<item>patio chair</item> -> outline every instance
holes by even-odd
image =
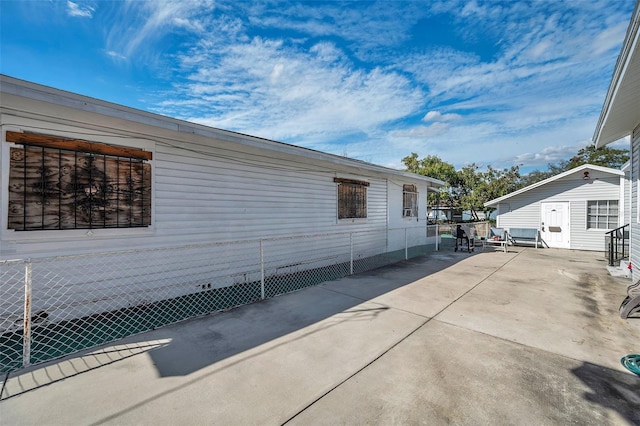
[[[506,254],[509,241],[508,232],[501,228],[490,227],[484,240],[483,241],[483,248],[490,246],[498,246],[503,249]]]
[[[640,281],[633,285],[629,286],[627,292],[627,296],[623,301],[620,307],[620,315],[622,319],[627,319],[633,315],[640,314]]]

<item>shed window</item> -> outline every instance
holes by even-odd
[[[23,146],[10,148],[8,228],[18,231],[145,227],[151,225],[151,177],[150,152],[134,149],[49,136],[7,132],[7,141],[17,143]]]
[[[367,217],[367,188],[369,184],[368,182],[346,179],[334,178],[334,182],[338,182],[338,219],[365,218]]]
[[[403,217],[418,217],[418,194],[416,185],[408,184],[403,184]]]
[[[588,201],[587,206],[588,209],[587,214],[587,229],[615,229],[618,225],[618,200],[598,200],[596,201]]]

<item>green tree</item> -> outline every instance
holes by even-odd
[[[445,206],[457,209],[470,211],[474,219],[478,220],[478,212],[487,212],[484,206],[485,202],[504,195],[517,189],[521,179],[518,166],[500,170],[489,166],[485,172],[479,171],[479,166],[474,163],[466,166],[456,171],[454,166],[441,160],[438,156],[428,156],[420,160],[415,152],[402,160],[408,171],[442,180],[447,184],[440,190],[438,202],[434,194],[429,194],[428,205],[435,206],[437,201],[440,206]]]
[[[413,153],[409,156],[405,157],[402,159],[407,171],[425,176],[427,176],[447,182],[451,182],[455,180],[456,176],[456,171],[454,166],[449,163],[443,161],[438,156],[432,155],[427,156],[420,160],[417,153]]]
[[[454,166],[441,160],[438,156],[432,155],[427,156],[420,160],[417,153],[413,153],[402,159],[407,171],[421,175],[431,177],[445,182],[445,186],[441,188],[438,195],[434,193],[429,193],[427,202],[429,206],[436,206],[437,203],[440,206],[454,207],[450,189],[452,185],[457,184],[457,174]]]
[[[521,178],[518,165],[510,168],[498,169],[488,166],[485,172],[479,170],[479,166],[472,164],[458,171],[459,180],[458,181],[459,185],[456,189],[456,198],[461,209],[466,210],[470,212],[474,220],[479,220],[478,212],[488,213],[491,209],[484,208],[484,203],[507,194],[518,189]]]
[[[510,193],[520,188],[522,179],[518,166],[513,166],[509,168],[497,169],[489,165],[485,171],[479,173],[480,177],[478,186],[475,189],[477,201],[473,208],[488,214],[493,208],[484,208],[484,203],[493,199],[501,197]]]
[[[596,148],[593,144],[579,150],[577,154],[569,160],[561,161],[555,164],[549,163],[544,171],[537,170],[523,176],[520,175],[519,166],[513,166],[509,168],[497,169],[489,165],[485,171],[480,171],[480,167],[474,163],[457,170],[452,164],[446,162],[434,155],[427,156],[420,160],[415,152],[402,159],[407,171],[441,180],[447,184],[439,191],[439,200],[433,192],[428,195],[428,205],[433,206],[437,205],[470,211],[474,219],[478,220],[478,212],[488,213],[491,209],[485,209],[484,203],[553,176],[584,164],[590,164],[619,169],[629,158],[629,150],[606,147]]]
[[[550,168],[545,171],[536,170],[529,173],[523,176],[520,182],[520,187],[525,187],[541,181],[553,176],[558,173],[554,173]]]
[[[569,160],[560,163],[561,167],[566,171],[584,164],[590,164],[617,169],[621,168],[629,159],[629,151],[626,149],[620,149],[612,148],[607,146],[596,148],[595,145],[588,145],[588,146],[579,150],[576,156],[573,157]]]
[[[476,212],[478,209],[479,200],[478,199],[478,194],[476,190],[481,183],[481,177],[478,171],[478,167],[474,162],[457,171],[456,185],[452,187],[452,196],[454,204],[458,209],[471,211],[472,215],[477,218]]]

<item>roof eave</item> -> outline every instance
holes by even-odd
[[[430,177],[390,168],[359,160],[273,140],[227,130],[215,128],[121,105],[50,87],[0,74],[0,93],[6,93],[31,99],[123,119],[136,123],[153,126],[185,135],[197,135],[209,138],[215,138],[295,155],[312,159],[325,161],[335,164],[378,173],[389,174],[426,182],[428,187],[441,187],[445,185],[443,181]]]
[[[623,138],[631,134],[635,126],[633,123],[609,135],[603,136],[612,113],[615,102],[620,93],[627,93],[628,91],[622,88],[623,79],[634,54],[637,54],[639,35],[638,28],[640,25],[640,0],[638,0],[635,5],[623,44],[615,65],[611,80],[592,140],[596,147],[598,148]]]

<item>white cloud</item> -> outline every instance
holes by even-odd
[[[445,121],[454,121],[459,120],[463,117],[458,114],[453,113],[443,114],[438,111],[430,111],[423,117],[422,121],[436,121],[440,122]]]
[[[124,56],[116,52],[112,51],[105,51],[106,55],[114,59],[121,60],[125,60],[128,59]]]
[[[335,46],[325,44],[313,46],[307,50],[287,45],[283,41],[255,38],[249,42],[214,48],[208,42],[189,52],[189,56],[182,58],[192,67],[191,82],[180,89],[183,96],[196,102],[188,119],[210,125],[304,145],[317,134],[328,138],[339,138],[350,134],[373,132],[386,123],[403,118],[417,109],[422,101],[422,94],[404,76],[377,68],[367,71],[355,68]],[[177,103],[173,101],[162,104],[162,112],[185,117],[185,113],[190,105],[184,102]],[[196,64],[192,57],[200,58]],[[205,96],[206,103],[199,102]]]
[[[107,35],[106,46],[107,51],[118,52],[119,56],[131,58],[135,57],[144,60],[153,57],[156,53],[148,53],[158,47],[155,43],[178,28],[197,33],[204,32],[208,13],[213,10],[214,6],[212,0],[196,0],[184,1],[157,0],[153,1],[132,1],[126,2],[124,7],[119,8],[117,14],[111,21],[111,27]]]
[[[414,127],[404,130],[398,130],[390,132],[390,137],[400,137],[423,138],[429,138],[442,135],[448,132],[450,128],[449,124],[437,122],[427,126],[418,126]]]
[[[357,7],[325,3],[256,2],[248,4],[199,2],[130,2],[124,10],[125,19],[115,21],[106,51],[117,59],[132,58],[147,64],[155,60],[164,37],[187,33],[171,57],[180,61],[170,70],[174,92],[165,93],[163,102],[154,105],[158,112],[218,127],[332,152],[383,164],[397,164],[399,158],[416,151],[421,155],[436,154],[457,165],[473,162],[504,167],[526,161],[528,166],[543,166],[577,152],[576,146],[587,143],[595,125],[628,17],[608,4],[545,2],[532,7],[521,2],[446,1],[427,4],[416,2],[358,2]],[[462,45],[433,46],[416,39],[415,47],[404,48],[402,43],[416,36],[415,25],[423,18],[453,20]],[[475,45],[487,44],[491,54],[474,53]]]
[[[514,162],[518,164],[529,165],[537,165],[553,163],[554,164],[563,160],[567,160],[577,153],[580,149],[585,147],[584,143],[583,144],[567,145],[562,146],[558,145],[548,146],[537,152],[527,152],[516,155],[513,159]]]
[[[593,53],[597,55],[616,49],[624,38],[628,24],[626,21],[620,21],[616,25],[606,28],[595,36],[591,44]]]
[[[84,5],[82,6],[77,3],[71,1],[67,1],[67,12],[69,16],[76,17],[80,17],[91,18],[95,11],[95,7],[88,5]]]
[[[428,8],[418,3],[410,2],[395,3],[391,2],[361,2],[357,8],[329,2],[309,7],[309,4],[282,2],[270,3],[254,4],[243,12],[249,16],[250,23],[259,27],[292,30],[315,37],[337,37],[348,43],[350,48],[360,57],[366,57],[372,49],[398,45],[411,38],[410,29],[429,12]]]

